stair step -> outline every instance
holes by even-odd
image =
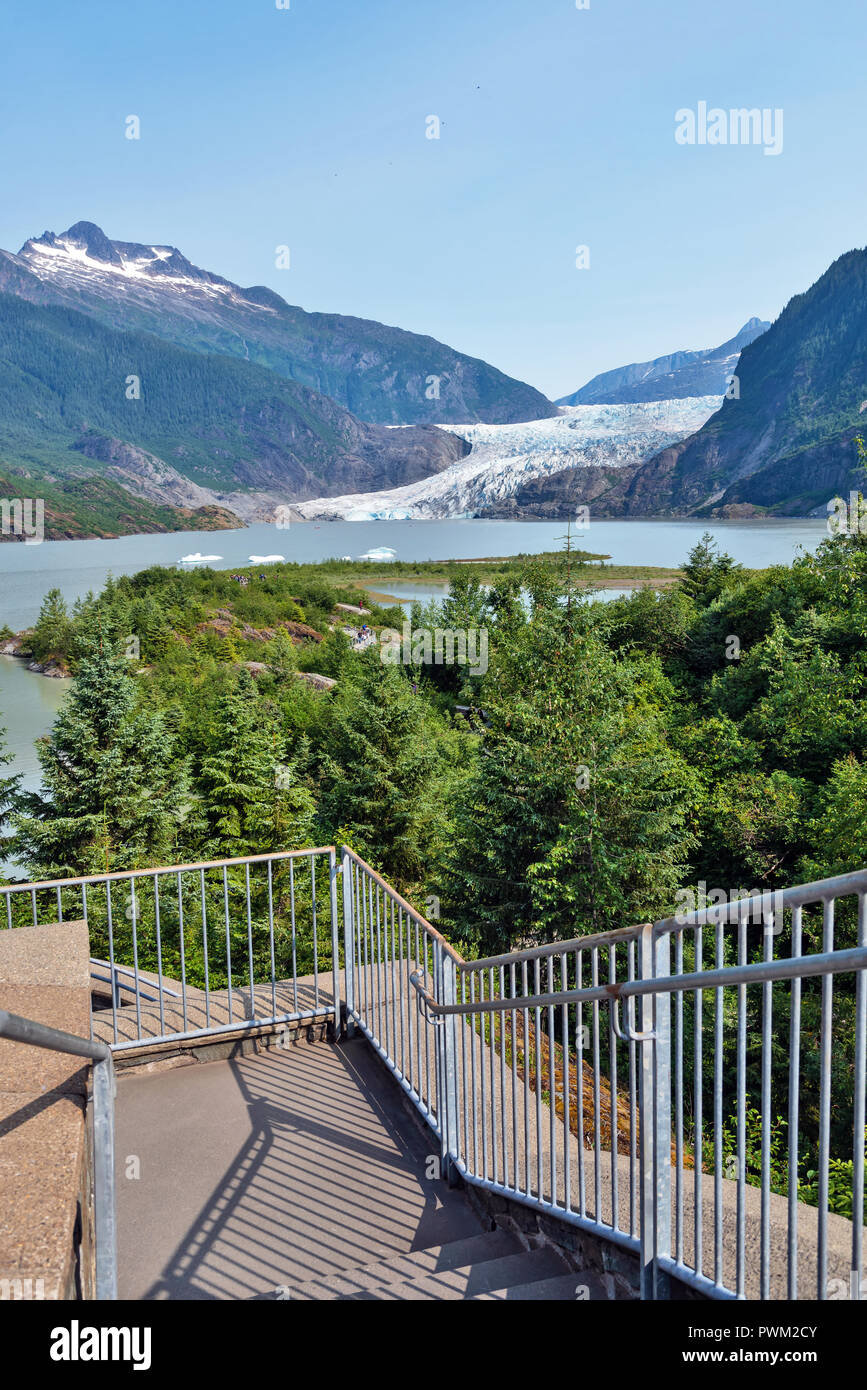
[[[564,1257],[550,1247],[480,1259],[464,1265],[427,1274],[421,1273],[406,1281],[384,1283],[336,1295],[337,1301],[382,1301],[465,1300],[478,1294],[513,1285],[522,1285],[563,1274],[568,1267]]]
[[[491,1301],[608,1301],[609,1295],[598,1274],[586,1271],[576,1271],[524,1283],[504,1286],[495,1290],[479,1292],[467,1296],[470,1300]]]
[[[433,1276],[519,1253],[524,1249],[516,1237],[503,1229],[498,1228],[493,1231],[483,1233],[399,1255],[383,1261],[346,1270],[332,1278],[308,1281],[292,1287],[291,1299],[325,1301],[348,1297],[386,1285],[407,1283],[422,1277]]]

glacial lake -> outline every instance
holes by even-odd
[[[266,524],[217,533],[197,532],[134,536],[110,540],[62,541],[33,545],[0,543],[0,624],[18,630],[35,622],[44,594],[57,586],[70,604],[91,590],[99,591],[108,575],[132,574],[155,564],[174,565],[188,552],[219,555],[214,568],[238,568],[250,564],[250,556],[280,554],[288,561],[308,562],[342,556],[357,558],[376,547],[392,547],[398,560],[434,560],[538,553],[559,548],[565,531],[564,522],[454,520],[424,521],[299,523],[282,530]],[[799,549],[814,550],[828,532],[822,519],[769,522],[597,521],[572,534],[577,547],[609,555],[613,563],[675,567],[705,531],[710,531],[723,549],[748,568],[791,562]],[[32,743],[49,730],[70,683],[53,680],[29,672],[23,662],[0,656],[0,725],[7,728],[7,745],[16,757],[13,770],[23,773],[25,786],[38,787],[39,770]],[[409,608],[411,600],[443,596],[444,587],[396,580],[394,586],[381,586]],[[600,575],[600,597],[614,596],[604,585],[604,570]]]
[[[110,540],[57,541],[34,545],[17,542],[0,543],[0,623],[17,630],[34,622],[44,595],[53,587],[60,588],[68,602],[102,587],[107,575],[133,574],[152,565],[174,565],[190,552],[221,556],[214,568],[237,568],[250,564],[250,556],[282,555],[286,561],[309,562],[346,555],[354,559],[377,547],[392,547],[398,560],[437,560],[537,553],[561,547],[565,522],[449,520],[299,523],[282,530],[264,524],[231,531],[139,535]],[[577,547],[609,555],[613,563],[676,567],[706,529],[735,560],[752,568],[791,561],[798,548],[814,549],[827,534],[825,521],[820,519],[767,522],[721,522],[621,520],[593,522],[572,534]]]

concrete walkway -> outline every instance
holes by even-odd
[[[342,1045],[298,1043],[286,1051],[181,1067],[148,1076],[119,1075],[117,1121],[120,1297],[136,1299],[240,1299],[280,1297],[278,1290],[307,1281],[333,1279],[348,1269],[480,1234],[483,1228],[461,1193],[426,1175],[437,1141],[426,1142],[404,1110],[402,1098],[363,1039]],[[125,1176],[138,1157],[140,1177]]]

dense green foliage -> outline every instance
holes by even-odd
[[[486,589],[467,571],[454,577],[447,604],[413,611],[412,628],[484,629],[487,659],[476,668],[438,663],[421,647],[387,661],[380,641],[361,651],[342,630],[348,616],[334,607],[359,597],[332,566],[273,566],[241,586],[229,573],[157,569],[112,582],[67,613],[57,593],[48,595],[33,640],[41,652],[61,648],[78,675],[69,702],[40,750],[44,792],[20,798],[12,819],[15,855],[31,875],[45,876],[347,842],[414,900],[436,899],[445,929],[470,955],[576,936],[673,914],[689,889],[697,906],[859,868],[867,861],[867,540],[841,536],[790,566],[743,572],[705,540],[690,555],[679,583],[662,594],[644,590],[608,604],[586,601],[560,561],[517,562]],[[854,1000],[848,980],[834,985],[833,1147],[841,1162],[850,1154]],[[818,1082],[821,991],[804,981],[801,1130],[806,1154],[814,1151],[819,1121]],[[762,928],[750,924],[740,942],[737,931],[706,932],[702,958],[686,933],[683,966],[762,955]],[[780,989],[774,1011],[772,1113],[786,1114],[789,994]],[[723,1081],[728,1116],[736,1093],[736,991],[719,1000],[724,1024]],[[761,991],[748,991],[748,1104],[761,1095]],[[804,948],[830,944],[820,912],[804,910]],[[839,947],[856,943],[855,913],[841,904],[832,941]],[[401,631],[403,611],[374,607],[370,625]],[[313,670],[334,679],[334,688],[316,689],[300,677]],[[717,998],[705,990],[704,1025],[712,1028]],[[684,998],[684,1025],[690,1037],[696,1003]],[[788,919],[777,952],[791,947]]]

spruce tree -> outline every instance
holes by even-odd
[[[690,771],[668,744],[653,688],[666,685],[654,663],[620,663],[598,638],[588,613],[544,608],[509,637],[501,632],[483,698],[489,726],[483,734],[477,771],[461,795],[447,901],[450,929],[484,954],[542,940],[563,939],[628,925],[670,908],[685,868],[684,859],[691,842],[685,825],[692,795]]]
[[[345,840],[395,884],[407,888],[425,880],[443,839],[445,811],[439,794],[448,771],[434,714],[420,695],[414,693],[404,668],[383,664],[373,650],[360,659],[351,674],[347,668],[337,688],[320,761],[320,819],[325,839],[336,844]]]
[[[20,775],[2,775],[2,770],[10,765],[13,761],[13,756],[8,750],[6,742],[6,730],[0,726],[0,851],[6,844],[4,833],[7,817],[14,806],[19,785]]]
[[[242,669],[236,687],[220,697],[209,748],[203,757],[197,782],[207,826],[208,852],[225,858],[303,847],[309,843],[314,809],[312,796],[302,777],[307,747],[302,741],[290,756],[274,710],[259,695],[250,673]]]
[[[178,759],[161,714],[138,709],[137,690],[124,657],[107,645],[92,645],[81,659],[72,690],[48,737],[36,744],[42,775],[42,791],[21,795],[19,812],[13,817],[12,853],[38,877],[74,876],[172,862],[189,803],[186,763]]]

